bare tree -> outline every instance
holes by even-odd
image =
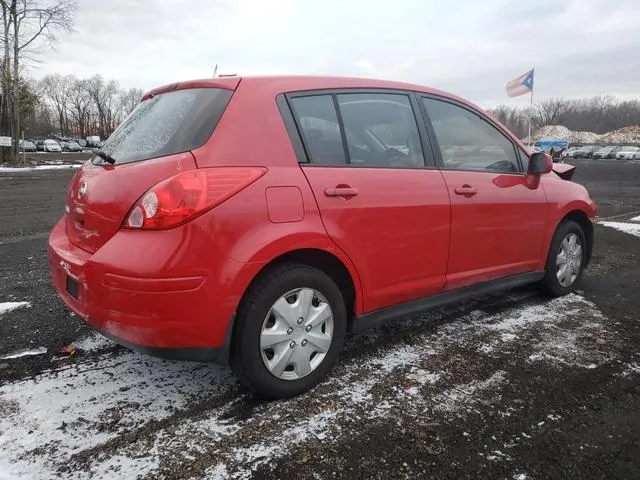
[[[72,129],[73,133],[82,138],[88,134],[88,130],[91,113],[91,98],[88,93],[87,88],[87,81],[75,79],[71,87],[69,93],[69,111],[74,122]]]
[[[139,88],[131,88],[123,91],[120,96],[123,113],[123,116],[128,116],[138,104],[144,94],[143,90]]]
[[[573,131],[589,131],[599,134],[605,133],[625,127],[640,126],[640,100],[634,100],[620,101],[612,96],[599,96],[586,99],[574,100],[549,99],[534,106],[534,110],[530,112],[528,107],[524,109],[507,106],[499,106],[490,110],[494,117],[504,124],[522,139],[527,132],[522,130],[523,121],[532,113],[535,120],[534,129],[545,125],[556,124],[562,125]]]
[[[69,128],[68,114],[69,108],[69,95],[76,79],[73,75],[62,76],[58,74],[46,75],[41,81],[40,86],[41,90],[44,95],[50,102],[57,115],[61,133],[67,136]]]
[[[12,102],[12,118],[13,156],[17,157],[20,129],[19,84],[20,74],[20,60],[23,54],[36,51],[43,43],[49,46],[54,45],[56,32],[63,31],[71,31],[73,26],[73,15],[77,8],[76,0],[0,0],[0,5],[3,15],[4,50],[5,56],[3,63],[4,77],[10,77],[3,82],[3,95]],[[11,65],[11,71],[7,68]]]
[[[102,139],[112,133],[120,119],[120,101],[119,97],[120,93],[119,85],[116,81],[112,80],[107,82],[103,93],[104,109],[105,116],[103,128],[101,129]]]
[[[571,102],[569,102],[561,98],[549,98],[551,99],[544,100],[536,105],[538,125],[542,126],[547,125],[552,125],[561,123],[565,120],[567,113],[571,110],[572,106]]]

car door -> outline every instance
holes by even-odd
[[[449,244],[450,205],[446,186],[442,175],[435,165],[423,126],[416,121],[417,100],[408,92],[348,91],[317,92],[289,95],[288,99],[304,144],[307,156],[301,167],[313,191],[324,225],[329,236],[349,257],[357,269],[363,287],[363,307],[366,312],[441,292],[445,282]]]
[[[451,289],[515,274],[533,271],[539,267],[544,250],[544,234],[546,225],[547,205],[544,190],[535,177],[528,175],[520,157],[528,163],[528,158],[505,133],[483,114],[457,102],[433,96],[422,96],[421,100],[430,130],[435,138],[437,160],[440,164],[450,197],[452,209],[451,240],[446,289]]]

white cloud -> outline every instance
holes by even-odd
[[[57,72],[87,77],[96,73],[118,80],[122,86],[148,88],[182,79],[211,76],[216,62],[222,73],[259,74],[297,73],[372,76],[427,84],[465,96],[479,103],[526,102],[526,99],[508,100],[504,92],[505,82],[536,66],[536,97],[561,96],[574,97],[599,94],[640,95],[634,74],[640,71],[640,2],[633,0],[534,0],[525,3],[508,0],[460,0],[452,3],[435,0],[398,0],[390,3],[377,0],[271,0],[119,0],[81,0],[75,33],[60,39],[57,51],[43,56],[44,63],[31,68],[34,76]]]

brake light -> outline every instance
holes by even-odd
[[[214,167],[183,172],[161,181],[145,193],[133,206],[129,212],[122,226],[129,229],[167,229],[179,226],[213,208],[252,184],[266,173],[266,168],[256,167]]]

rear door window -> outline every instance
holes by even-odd
[[[409,96],[402,94],[380,93],[353,93],[337,95],[338,102],[345,130],[354,134],[352,139],[347,132],[346,137],[349,151],[350,163],[356,165],[395,167],[424,167],[425,165],[417,123]]]
[[[292,98],[291,102],[293,113],[297,120],[301,135],[306,148],[310,163],[330,165],[338,165],[347,163],[337,115],[332,95],[311,95]]]
[[[406,94],[384,93],[344,93],[335,94],[316,94],[290,97],[290,104],[310,163],[329,165],[340,165],[349,164],[354,166],[415,168],[425,166],[425,162],[417,123],[410,97]]]
[[[117,164],[127,163],[185,152],[201,147],[209,139],[231,98],[233,92],[225,89],[211,88],[197,88],[180,90],[159,94],[140,103],[109,138],[102,147],[103,152],[114,158]],[[102,163],[101,159],[97,156],[93,162]]]

